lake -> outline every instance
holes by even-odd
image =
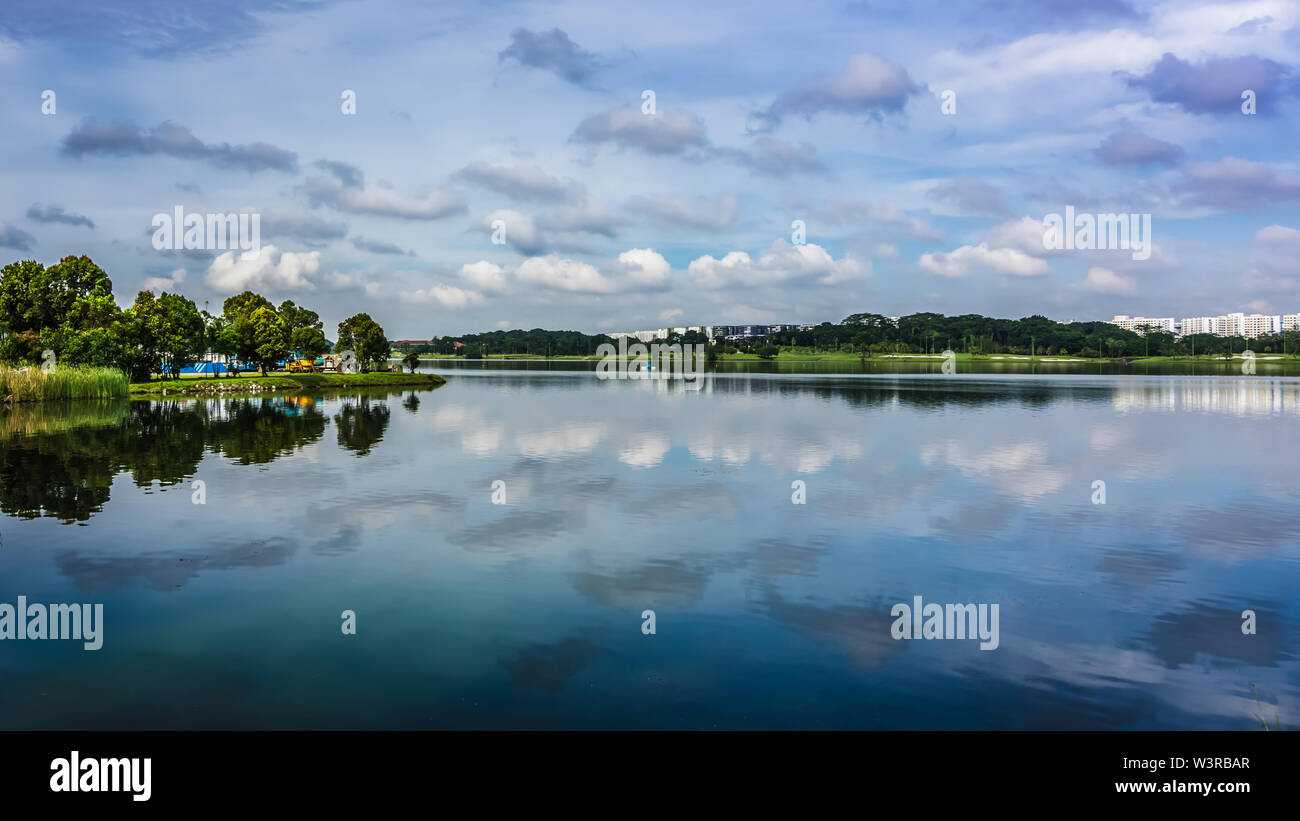
[[[18,406],[0,413],[0,602],[103,603],[103,648],[87,652],[79,641],[0,640],[0,727],[50,729],[728,728],[823,729],[1260,729],[1260,717],[1285,728],[1300,716],[1300,506],[1300,379],[1272,376],[1098,373],[1096,365],[988,373],[882,372],[850,365],[726,367],[694,391],[677,382],[596,380],[591,363],[484,363],[432,363],[449,381],[437,390],[292,397]],[[897,604],[997,605],[997,648],[973,638],[898,638]],[[343,634],[344,611],[352,611],[356,634]]]

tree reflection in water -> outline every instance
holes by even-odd
[[[160,402],[44,403],[0,410],[0,512],[19,518],[55,517],[65,523],[86,522],[109,501],[113,477],[126,471],[138,487],[177,485],[193,476],[206,451],[241,465],[264,465],[323,439],[329,419],[312,396]],[[390,419],[387,402],[360,396],[346,397],[332,421],[337,425],[339,445],[363,457],[381,441]]]

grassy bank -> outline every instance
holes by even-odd
[[[445,384],[445,379],[435,374],[379,372],[375,373],[344,374],[324,373],[275,375],[263,377],[257,376],[243,376],[236,378],[203,377],[174,380],[155,380],[145,383],[130,383],[131,397],[148,397],[166,395],[234,395],[274,391],[346,389],[356,387],[410,387],[431,388]]]
[[[39,365],[20,369],[0,367],[0,398],[7,402],[22,402],[79,399],[102,399],[125,398],[128,394],[128,381],[126,375],[118,369],[71,366],[60,366],[47,373]]]

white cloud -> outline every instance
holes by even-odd
[[[508,282],[505,269],[500,266],[485,260],[464,264],[460,270],[460,277],[467,283],[478,290],[495,293],[505,293],[508,289]]]
[[[733,285],[769,285],[795,279],[812,278],[820,285],[834,285],[871,276],[871,264],[848,255],[837,261],[822,247],[812,243],[793,245],[783,240],[777,240],[755,261],[746,252],[732,251],[719,260],[710,255],[701,256],[689,264],[688,273],[697,284],[706,288],[721,288]]]
[[[320,251],[314,251],[305,253],[281,252],[273,245],[264,245],[259,252],[242,252],[228,251],[217,256],[212,262],[206,273],[207,285],[219,292],[232,294],[247,290],[278,292],[302,289],[315,290],[315,284],[307,277],[318,272],[320,265]]]
[[[168,277],[146,277],[141,284],[142,289],[161,293],[166,292],[175,293],[180,283],[185,280],[187,272],[184,267],[174,269]]]
[[[532,257],[524,261],[514,273],[519,281],[569,292],[598,293],[613,293],[616,289],[615,284],[603,275],[592,265],[552,254],[544,257]]]
[[[1043,256],[1046,251],[1043,242],[1045,229],[1042,221],[1026,216],[1017,220],[1013,220],[1002,223],[990,230],[987,240],[990,246],[997,248],[1010,248],[1031,256]]]
[[[323,204],[344,212],[418,220],[433,220],[464,212],[466,207],[460,195],[453,191],[435,188],[428,189],[420,198],[407,198],[389,186],[366,181],[358,185],[349,185],[334,176],[313,175],[304,182],[304,189],[313,208]]]
[[[422,303],[436,302],[446,308],[460,309],[483,302],[483,296],[476,292],[442,284],[436,284],[429,288],[402,292],[403,299],[413,302]]]
[[[632,249],[619,255],[618,262],[621,272],[629,283],[643,287],[659,287],[668,283],[672,267],[663,256],[650,249]]]
[[[1012,248],[990,248],[987,243],[983,242],[976,246],[964,245],[951,252],[929,253],[923,254],[918,263],[922,270],[944,277],[963,277],[974,268],[984,268],[1015,276],[1034,276],[1046,273],[1049,268],[1044,260],[1031,257],[1023,252]]]
[[[1122,276],[1109,269],[1098,267],[1093,267],[1088,270],[1087,276],[1080,282],[1080,287],[1086,290],[1098,293],[1119,294],[1130,294],[1135,292],[1135,284],[1132,280]]]

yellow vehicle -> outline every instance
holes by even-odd
[[[290,361],[287,365],[287,371],[290,373],[310,373],[314,371],[314,361],[310,359],[300,359]]]

